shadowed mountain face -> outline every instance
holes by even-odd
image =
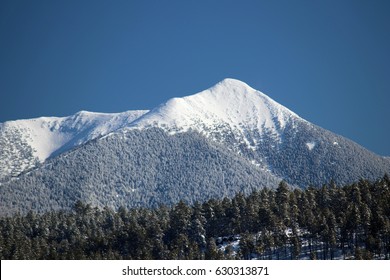
[[[61,118],[44,118],[7,122],[0,125],[0,212],[4,214],[27,210],[45,211],[51,209],[67,208],[80,199],[98,206],[141,206],[152,207],[161,203],[170,204],[182,199],[189,202],[215,197],[230,196],[239,191],[248,192],[254,188],[273,187],[282,179],[295,186],[321,185],[333,180],[340,185],[364,178],[375,179],[390,171],[390,158],[380,157],[351,141],[308,122],[262,93],[237,80],[227,79],[209,89],[188,97],[172,99],[150,111],[131,111],[115,114],[80,112],[73,116]]]
[[[100,207],[107,206],[116,208],[120,206],[135,207],[153,207],[163,204],[172,204],[181,200],[191,203],[211,198],[231,196],[238,192],[249,193],[254,189],[270,186],[275,187],[281,179],[266,171],[261,170],[243,158],[194,132],[189,132],[173,135],[169,135],[161,129],[153,128],[145,130],[131,130],[113,134],[103,138],[95,140],[47,161],[43,165],[0,186],[0,213],[4,215],[31,210],[42,212],[52,209],[62,209],[72,207],[77,200],[86,201]]]
[[[309,185],[320,185],[333,180],[338,183],[348,183],[362,178],[375,179],[390,171],[390,162],[388,158],[381,157],[369,151],[350,140],[328,131],[308,122],[262,93],[250,87],[243,82],[232,79],[226,79],[209,89],[188,97],[172,99],[134,121],[132,126],[142,129],[149,127],[160,127],[171,133],[177,133],[191,129],[199,132],[206,137],[220,143],[228,149],[234,151],[247,159],[255,165],[270,172],[292,184],[302,187]]]

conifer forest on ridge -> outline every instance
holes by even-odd
[[[343,186],[337,186],[332,182],[321,187],[310,187],[306,189],[292,188],[282,181],[277,189],[263,188],[246,195],[238,192],[233,198],[211,199],[202,203],[196,202],[190,205],[181,201],[169,207],[164,205],[154,208],[129,208],[121,207],[116,211],[107,207],[101,209],[78,201],[71,210],[52,211],[41,214],[30,212],[25,215],[18,214],[0,219],[0,259],[202,259],[390,259],[390,180],[387,175],[375,181],[361,180],[355,183]]]

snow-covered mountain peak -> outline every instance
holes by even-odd
[[[117,198],[124,197],[116,202],[130,201],[139,205],[138,198],[152,196],[148,201],[158,201],[153,199],[170,190],[167,183],[188,185],[191,189],[188,196],[204,192],[199,186],[217,186],[225,195],[227,189],[234,185],[234,191],[242,191],[242,187],[264,180],[263,185],[275,185],[282,179],[296,186],[321,185],[334,179],[338,183],[347,183],[360,178],[374,178],[389,172],[389,158],[379,157],[347,139],[307,122],[263,93],[238,80],[226,79],[206,90],[189,96],[171,99],[150,111],[130,111],[119,113],[98,113],[82,111],[68,117],[45,117],[0,123],[0,185],[9,187],[0,197],[19,185],[19,190],[7,200],[13,205],[15,197],[19,198],[26,184],[31,189],[37,188],[36,194],[47,193],[50,198],[59,193],[69,193],[71,198],[78,198],[80,193],[93,189],[106,190]],[[188,191],[175,188],[173,192],[182,195]],[[231,173],[234,181],[226,181],[226,175]],[[186,180],[195,177],[196,184]],[[96,193],[84,197],[97,197]],[[71,153],[61,154],[74,148]],[[196,181],[204,177],[205,181]],[[111,199],[104,202],[113,203]],[[32,205],[30,199],[26,204]],[[135,196],[129,197],[135,191]]]
[[[212,87],[196,94],[181,98],[174,98],[163,104],[158,107],[134,122],[133,126],[140,127],[158,126],[174,132],[186,131],[190,128],[206,134],[213,134],[228,130],[233,131],[236,136],[245,134],[248,131],[256,131],[260,134],[267,132],[278,134],[289,122],[293,122],[299,118],[297,115],[259,91],[252,88],[243,82],[233,79],[225,79]]]
[[[251,91],[255,91],[255,89],[254,89],[244,82],[236,79],[230,78],[226,78],[215,85],[208,90],[210,90],[216,92],[222,91],[225,92],[233,92],[239,94],[244,94]]]

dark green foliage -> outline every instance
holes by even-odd
[[[373,183],[365,180],[338,188],[334,183],[317,188],[312,187],[305,190],[292,189],[283,181],[277,190],[266,189],[256,190],[246,196],[238,192],[233,198],[211,199],[203,203],[196,203],[189,205],[181,201],[171,207],[161,206],[153,209],[120,207],[115,211],[107,207],[102,209],[77,201],[70,211],[53,211],[42,214],[30,212],[23,216],[18,214],[0,219],[0,259],[249,259],[253,258],[272,259],[333,259],[337,258],[360,259],[390,259],[390,183],[387,175]]]

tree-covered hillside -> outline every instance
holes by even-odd
[[[252,258],[263,259],[390,259],[390,179],[386,174],[382,179],[372,182],[365,180],[341,187],[332,183],[318,188],[292,189],[282,181],[276,190],[264,188],[246,195],[239,193],[232,198],[211,199],[202,203],[195,203],[191,206],[181,201],[171,207],[161,206],[154,209],[138,208],[128,209],[122,206],[116,211],[108,207],[101,209],[78,201],[70,211],[54,211],[39,215],[31,212],[26,215],[16,215],[0,219],[0,259],[248,259]]]
[[[30,210],[38,212],[71,208],[77,200],[81,200],[94,206],[103,207],[107,206],[116,209],[120,206],[131,207],[156,207],[161,204],[171,205],[181,200],[190,203],[221,197],[231,197],[239,191],[248,194],[254,189],[265,187],[276,187],[280,179],[257,167],[235,153],[226,149],[194,132],[190,132],[171,135],[160,129],[151,128],[143,130],[131,130],[113,134],[90,142],[50,160],[40,167],[0,185],[0,216],[12,214],[17,212],[26,213]]]

